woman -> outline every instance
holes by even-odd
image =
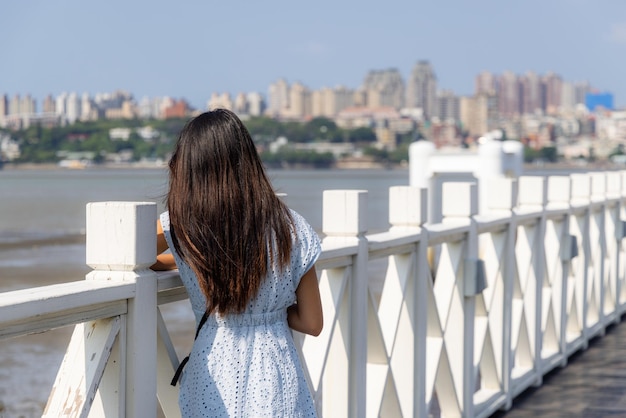
[[[157,261],[152,269],[161,270],[177,268],[188,293],[199,328],[195,342],[181,379],[179,402],[183,417],[253,416],[284,417],[315,416],[315,409],[289,328],[317,337],[323,326],[322,309],[314,264],[321,251],[319,238],[309,224],[297,213],[291,210],[276,196],[248,131],[236,115],[230,111],[219,109],[201,114],[188,122],[181,132],[169,164],[170,178],[166,212],[161,215],[157,225]],[[172,253],[162,253],[169,248]]]

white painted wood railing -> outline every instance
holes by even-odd
[[[418,417],[439,416],[487,417],[498,410],[511,408],[512,400],[530,386],[541,385],[543,376],[556,367],[566,367],[569,355],[588,346],[590,339],[602,335],[610,323],[619,322],[626,308],[625,224],[626,198],[626,171],[484,181],[489,209],[478,215],[479,185],[457,182],[443,184],[442,222],[426,225],[427,190],[408,186],[391,187],[389,197],[389,231],[367,234],[367,190],[325,190],[323,198],[323,253],[317,264],[325,325],[319,338],[294,334],[320,415],[327,417]],[[158,306],[187,298],[176,272],[155,273],[147,268],[154,261],[156,207],[155,203],[104,202],[87,205],[87,262],[94,270],[82,281],[9,292],[0,294],[0,339],[77,324],[43,416],[156,417],[159,406],[166,417],[178,417],[177,389],[168,385],[178,360]]]

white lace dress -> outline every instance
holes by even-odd
[[[301,278],[315,263],[321,251],[319,238],[310,225],[298,213],[291,211],[296,226],[289,268],[282,270],[272,266],[257,295],[242,314],[223,316],[210,315],[195,341],[180,382],[179,403],[183,417],[316,417],[315,408],[287,322],[286,308],[296,302],[295,291]],[[160,217],[165,236],[178,265],[181,278],[188,292],[197,325],[204,314],[206,302],[192,271],[180,258],[173,248],[170,232],[169,214],[165,212]]]

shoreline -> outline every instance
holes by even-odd
[[[50,246],[60,246],[78,244],[85,244],[86,236],[83,232],[79,234],[71,234],[53,237],[35,238],[16,241],[0,242],[0,251],[9,250],[14,250],[34,248]]]
[[[117,163],[113,164],[103,164],[91,165],[83,167],[65,167],[55,163],[4,163],[3,167],[0,171],[41,170],[75,171],[104,170],[127,169],[160,169],[167,170],[167,164],[158,164],[135,163],[121,164]],[[294,164],[287,167],[266,167],[267,170],[294,171],[300,171],[313,170],[318,171],[341,170],[379,170],[383,171],[388,170],[397,170],[408,169],[408,164],[398,164],[392,165],[374,162],[339,162],[334,166],[325,168],[315,167],[314,165],[298,164]]]
[[[133,163],[126,163],[98,164],[78,168],[61,166],[57,163],[14,163],[6,162],[0,168],[0,172],[7,171],[45,170],[64,171],[79,171],[100,170],[133,169],[139,170],[148,169],[156,170],[160,169],[167,170],[167,164]],[[344,162],[338,161],[334,166],[325,168],[316,167],[312,165],[292,165],[288,167],[267,167],[266,170],[277,171],[305,171],[309,170],[320,171],[343,171],[376,170],[384,171],[393,170],[410,170],[409,163],[399,164],[388,164],[380,162],[366,161],[350,161]],[[537,163],[523,163],[523,172],[530,172],[542,170],[550,171],[555,170],[589,171],[606,170],[626,170],[626,165],[618,164],[607,161],[599,161],[594,163],[563,162],[549,163],[545,162]]]

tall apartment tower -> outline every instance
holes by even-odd
[[[67,96],[66,107],[66,116],[69,123],[72,124],[80,118],[82,110],[81,109],[81,100],[76,92],[72,92]]]
[[[499,76],[497,84],[497,90],[498,112],[501,117],[508,118],[521,114],[521,92],[519,80],[517,75],[510,71],[505,71]]]
[[[562,84],[563,83],[562,79],[559,75],[552,72],[549,72],[544,75],[543,80],[544,91],[545,109],[547,114],[553,114],[557,112],[561,106]]]
[[[265,109],[265,102],[261,94],[257,92],[251,92],[247,94],[248,114],[252,116],[261,116]]]
[[[574,109],[576,105],[576,96],[575,85],[570,82],[562,82],[561,99],[561,109],[564,111],[570,111]]]
[[[493,95],[496,93],[496,76],[492,73],[487,71],[483,71],[475,77],[475,90],[474,92],[477,96],[482,94]]]
[[[280,79],[274,83],[270,84],[268,91],[268,108],[267,110],[269,114],[277,116],[289,108],[289,85],[285,79]]]
[[[542,87],[541,78],[535,73],[531,71],[520,77],[520,81],[522,98],[522,104],[521,113],[526,114],[534,114],[539,110],[543,110],[542,99]]]
[[[52,95],[49,94],[44,98],[42,106],[42,111],[45,113],[55,113],[56,109],[56,104],[54,99]]]
[[[319,90],[315,90],[311,92],[311,116],[316,117],[320,117],[333,118],[339,114],[343,109],[355,105],[354,94],[354,90],[348,88],[343,86],[338,86],[334,88],[324,87]]]
[[[67,106],[67,93],[63,92],[56,97],[55,102],[55,108],[56,114],[61,116],[65,119],[66,112]]]
[[[8,98],[6,94],[4,94],[0,96],[0,119],[4,119],[8,113],[9,102]]]
[[[585,102],[586,95],[591,91],[591,87],[589,83],[585,81],[586,82],[578,82],[574,83],[574,90],[575,102],[577,105],[580,104],[584,104]]]
[[[289,110],[288,115],[295,118],[303,118],[311,115],[312,111],[312,107],[311,92],[309,88],[298,82],[294,82],[289,90]]]
[[[18,93],[9,100],[8,110],[8,114],[11,115],[15,115],[20,113],[20,107],[21,99]]]
[[[33,114],[37,113],[36,100],[30,96],[30,94],[27,94],[21,99],[20,104],[20,113],[25,114]]]
[[[435,73],[431,65],[428,61],[421,60],[414,66],[407,83],[406,106],[410,108],[422,108],[425,119],[429,119],[436,115],[437,93],[437,82]]]
[[[323,117],[332,118],[338,113],[335,99],[335,95],[332,88],[324,87],[321,89],[312,91],[311,95],[312,117]]]
[[[436,116],[442,121],[453,121],[455,122],[460,120],[460,101],[459,97],[455,95],[453,91],[444,90],[438,93],[438,99],[437,104],[438,108]]]
[[[235,97],[233,104],[233,110],[236,114],[241,115],[247,114],[248,110],[246,95],[244,93],[240,92]]]
[[[367,106],[371,108],[382,107],[391,107],[398,109],[404,107],[405,89],[404,81],[400,73],[396,68],[384,70],[373,70],[368,72],[363,83],[362,87],[366,94]]]
[[[314,90],[311,95],[312,101],[312,117],[322,117],[333,118],[342,110],[355,104],[354,97],[354,91],[343,86],[338,86],[334,88],[325,87],[319,90]]]
[[[84,92],[81,96],[81,110],[80,119],[83,121],[98,120],[98,110],[93,101],[87,92]]]

